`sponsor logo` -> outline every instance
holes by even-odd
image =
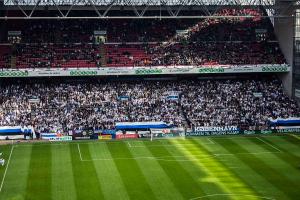
[[[257,133],[255,131],[251,131],[245,130],[244,133],[244,134],[248,135]]]
[[[197,71],[200,73],[224,73],[225,71],[225,69],[223,68],[201,68]]]
[[[1,71],[0,73],[0,77],[24,77],[28,76],[28,72],[26,71]]]
[[[214,131],[238,131],[238,130],[237,126],[227,126],[223,127],[196,127],[194,128],[194,132],[203,131],[209,132]]]
[[[121,135],[116,135],[116,139],[129,139],[138,138],[138,134],[119,134]]]
[[[234,68],[233,71],[238,72],[250,72],[254,71],[254,68],[252,67],[250,68]]]
[[[286,128],[284,129],[280,129],[276,131],[279,133],[300,133],[300,128]]]
[[[49,141],[71,141],[72,140],[72,136],[62,136],[60,137],[51,137],[50,136]]]
[[[271,130],[263,130],[259,132],[261,132],[261,134],[272,134],[274,132]]]
[[[107,74],[130,74],[130,71],[128,70],[110,70],[105,73]]]
[[[187,131],[186,136],[205,136],[220,135],[235,135],[240,134],[240,131],[210,131],[212,132],[208,131],[201,131],[197,132],[188,132]]]
[[[75,140],[89,140],[91,138],[88,136],[84,136],[80,137],[75,137]]]
[[[96,71],[85,71],[77,70],[75,71],[70,71],[70,75],[73,76],[91,76],[96,75],[99,73]]]
[[[37,75],[45,76],[46,75],[50,75],[48,76],[53,75],[61,75],[61,72],[59,71],[40,71],[42,72],[37,72]]]
[[[162,74],[163,70],[162,72],[162,69],[137,69],[136,71],[135,69],[135,74]]]
[[[169,72],[172,73],[186,73],[191,71],[191,69],[183,68],[179,68],[181,69],[170,69]]]
[[[171,133],[167,133],[169,134],[162,134],[162,137],[168,138],[170,137],[174,137],[177,136]]]
[[[284,66],[275,66],[271,67],[272,66],[268,67],[262,67],[262,72],[286,72],[290,71],[288,69],[288,67]]]
[[[99,135],[98,138],[100,140],[111,140],[112,139],[112,135]]]

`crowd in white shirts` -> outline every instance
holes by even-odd
[[[235,125],[246,129],[265,128],[268,124],[268,118],[279,118],[298,117],[300,112],[295,102],[284,93],[280,81],[276,79],[266,80],[196,80],[174,81],[143,81],[121,82],[105,82],[97,81],[81,83],[35,83],[5,84],[0,87],[0,126],[25,126],[32,125],[39,130],[44,129],[53,129],[65,131],[70,130],[82,129],[90,127],[97,129],[113,129],[116,122],[131,122],[162,121],[179,127],[202,126],[220,126]],[[168,98],[172,91],[178,91],[178,99],[172,99]]]

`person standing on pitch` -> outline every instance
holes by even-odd
[[[0,163],[3,167],[5,163],[5,159],[1,158],[0,161]],[[0,153],[0,155],[1,157],[3,153]]]

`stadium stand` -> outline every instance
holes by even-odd
[[[18,44],[16,56],[17,56],[17,62],[16,64],[17,68],[24,68],[28,67],[33,68],[46,68],[59,67],[63,68],[76,67],[99,67],[101,58],[100,54],[100,50],[95,45],[91,44],[72,43],[72,44]]]
[[[10,45],[0,45],[0,66],[4,67],[5,68],[11,67],[10,66],[10,59],[11,49]]]
[[[18,30],[22,32],[22,39],[20,44],[14,46],[16,54],[16,65],[12,68],[43,68],[60,67],[64,68],[75,67],[105,67],[166,66],[191,65],[197,66],[208,65],[214,66],[221,65],[246,65],[269,64],[282,64],[286,62],[275,37],[273,28],[269,19],[260,17],[264,14],[258,9],[222,9],[215,15],[230,16],[244,16],[246,17],[214,19],[208,18],[204,19],[160,20],[135,20],[131,19],[105,20],[98,21],[85,19],[77,20],[49,20],[30,20],[23,24],[17,23],[10,23],[8,30],[14,31]],[[94,30],[104,30],[107,34],[107,42],[103,44],[95,44]],[[1,57],[1,67],[9,67],[5,60],[9,60],[11,56]],[[101,57],[107,62],[101,62]],[[251,15],[255,18],[246,18]]]
[[[227,126],[234,125],[247,130],[263,130],[268,128],[268,119],[275,118],[299,117],[299,109],[294,101],[289,99],[283,92],[281,82],[275,78],[262,80],[205,80],[146,82],[148,81],[128,82],[103,82],[99,81],[79,83],[34,83],[5,84],[1,85],[0,113],[0,126],[28,125],[33,124],[39,129],[50,128],[65,130],[83,129],[89,127],[107,129],[113,129],[116,122],[128,122],[162,121],[180,127],[203,126]],[[175,91],[179,94],[179,99],[168,99],[169,94]],[[30,104],[30,99],[38,99],[34,105]]]

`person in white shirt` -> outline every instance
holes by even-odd
[[[5,163],[5,159],[1,158],[0,161],[0,163],[3,167]]]

